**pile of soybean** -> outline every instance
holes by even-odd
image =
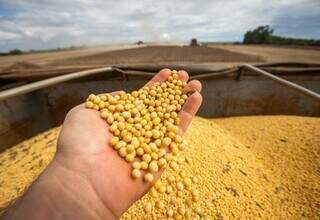
[[[172,210],[174,219],[186,219],[187,213],[192,211],[191,219],[301,219],[305,218],[316,219],[319,213],[320,193],[320,177],[319,173],[320,161],[320,118],[288,116],[252,116],[221,119],[204,119],[196,116],[184,137],[188,144],[180,155],[182,160],[178,170],[166,169],[161,178],[161,185],[170,186],[170,175],[176,180],[183,180],[183,175],[192,179],[191,187],[197,190],[198,198],[196,202],[192,202],[192,193],[186,189],[179,194],[175,193],[160,192],[152,190],[139,200],[123,215],[121,219],[168,219],[168,210]],[[0,208],[3,212],[14,200],[18,198],[47,165],[53,157],[56,149],[56,141],[60,127],[40,134],[15,146],[0,154]]]
[[[135,179],[139,178],[143,176],[145,182],[154,183],[154,174],[168,166],[172,169],[177,171],[183,160],[179,155],[180,151],[184,150],[185,144],[179,132],[180,119],[179,113],[188,98],[187,94],[183,94],[183,90],[187,83],[180,80],[177,71],[172,70],[170,76],[163,82],[155,82],[154,84],[145,86],[139,90],[128,93],[122,91],[117,94],[102,94],[98,95],[90,94],[85,103],[86,108],[93,109],[99,111],[101,118],[109,124],[109,131],[113,136],[110,141],[110,144],[120,157],[121,157],[132,166],[131,176]],[[192,180],[188,177],[184,176],[182,181],[172,181],[172,187],[178,186],[178,191],[182,191],[186,187],[190,187]],[[166,191],[165,185],[160,186],[159,182],[154,186],[161,191]]]

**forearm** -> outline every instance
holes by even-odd
[[[49,219],[47,220],[66,219],[116,219],[112,213],[103,203],[97,195],[85,177],[72,173],[58,163],[54,160],[31,186],[23,196],[6,212],[2,218],[2,220],[15,219],[15,220],[24,219]]]

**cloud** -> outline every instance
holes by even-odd
[[[240,41],[245,31],[260,25],[268,24],[275,28],[277,34],[295,37],[319,38],[320,34],[320,0],[292,0],[288,1],[274,0],[267,1],[263,0],[200,0],[196,1],[186,0],[166,0],[158,1],[142,0],[138,1],[130,0],[126,1],[122,0],[113,1],[101,0],[41,0],[0,0],[0,50],[4,51],[15,48],[26,49],[36,49],[60,47],[75,45],[88,45],[108,43],[134,42],[139,40],[148,41],[187,41],[193,37],[206,41]]]

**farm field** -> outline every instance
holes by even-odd
[[[56,68],[78,66],[94,67],[98,66],[116,64],[168,64],[172,63],[179,64],[193,63],[211,65],[219,65],[228,66],[243,63],[283,62],[320,62],[320,50],[317,48],[313,49],[307,48],[283,47],[247,45],[217,45],[205,47],[171,46],[165,45],[160,46],[154,45],[127,45],[107,46],[57,52],[52,52],[7,56],[0,57],[0,72],[11,70],[19,69],[19,64],[23,63],[27,63],[32,65],[20,65],[23,70],[34,67],[49,68]]]
[[[0,69],[2,69],[12,65],[18,62],[26,62],[31,63],[37,65],[45,65],[49,64],[58,60],[63,60],[68,58],[72,58],[92,55],[93,54],[98,54],[102,52],[118,50],[120,50],[124,48],[135,48],[139,46],[137,45],[110,45],[106,46],[92,47],[87,48],[71,50],[66,51],[44,52],[26,54],[20,55],[0,56]]]
[[[178,46],[145,46],[147,47],[134,48],[100,53],[84,57],[62,60],[53,64],[56,65],[78,65],[99,64],[103,63],[108,64],[125,64],[138,63],[149,64],[172,63],[207,63],[224,62],[228,63],[233,62],[260,62],[264,60],[254,55],[244,54],[240,52],[229,51],[224,49],[211,47],[200,47]]]
[[[315,62],[320,63],[320,52],[319,47],[299,47],[291,46],[293,47],[288,46],[284,47],[276,46],[269,46],[265,45],[261,46],[255,45],[213,45],[209,47],[211,47],[228,50],[232,52],[238,52],[250,55],[260,56],[264,61],[269,62]]]

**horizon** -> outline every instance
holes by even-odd
[[[291,38],[320,39],[320,1],[314,0],[295,0],[288,2],[275,0],[267,2],[260,0],[240,0],[236,2],[217,0],[213,1],[203,0],[195,2],[178,0],[157,2],[141,1],[130,1],[131,5],[122,0],[115,2],[98,0],[94,1],[75,0],[66,2],[59,0],[47,0],[40,2],[33,0],[2,0],[0,4],[0,52],[6,52],[16,48],[23,51],[36,50],[45,50],[57,48],[78,47],[83,46],[90,47],[99,45],[122,44],[134,43],[138,41],[148,42],[171,43],[175,42],[188,43],[191,38],[197,38],[199,42],[242,42],[244,33],[261,25],[270,25],[275,31],[275,35]]]
[[[1,51],[0,49],[0,54],[8,54],[12,51],[15,50],[19,50],[25,54],[29,53],[38,52],[51,52],[55,51],[64,50],[68,51],[69,50],[86,49],[98,47],[118,46],[133,45],[137,44],[137,41],[135,42],[106,43],[87,45],[67,45],[64,47],[47,48],[39,49],[33,49],[33,48],[26,50],[22,50],[18,48],[13,48],[7,51]],[[189,41],[182,41],[158,42],[146,41],[142,41],[144,46],[164,46],[162,45],[168,46],[188,46],[190,43],[191,37]],[[249,45],[247,44],[243,44],[242,40],[240,41],[201,41],[201,39],[197,39],[198,44],[199,43],[220,44],[232,44],[239,43],[243,45]],[[320,39],[308,38],[295,38],[293,39],[312,40],[320,40]],[[291,45],[287,45],[275,44],[274,45],[285,46],[289,46]],[[262,45],[260,44],[249,44],[252,45]],[[303,46],[301,45],[292,45],[295,46]],[[273,45],[271,44],[265,44],[268,45]],[[284,37],[286,36],[282,36],[280,37]],[[314,46],[309,46],[312,47]]]

